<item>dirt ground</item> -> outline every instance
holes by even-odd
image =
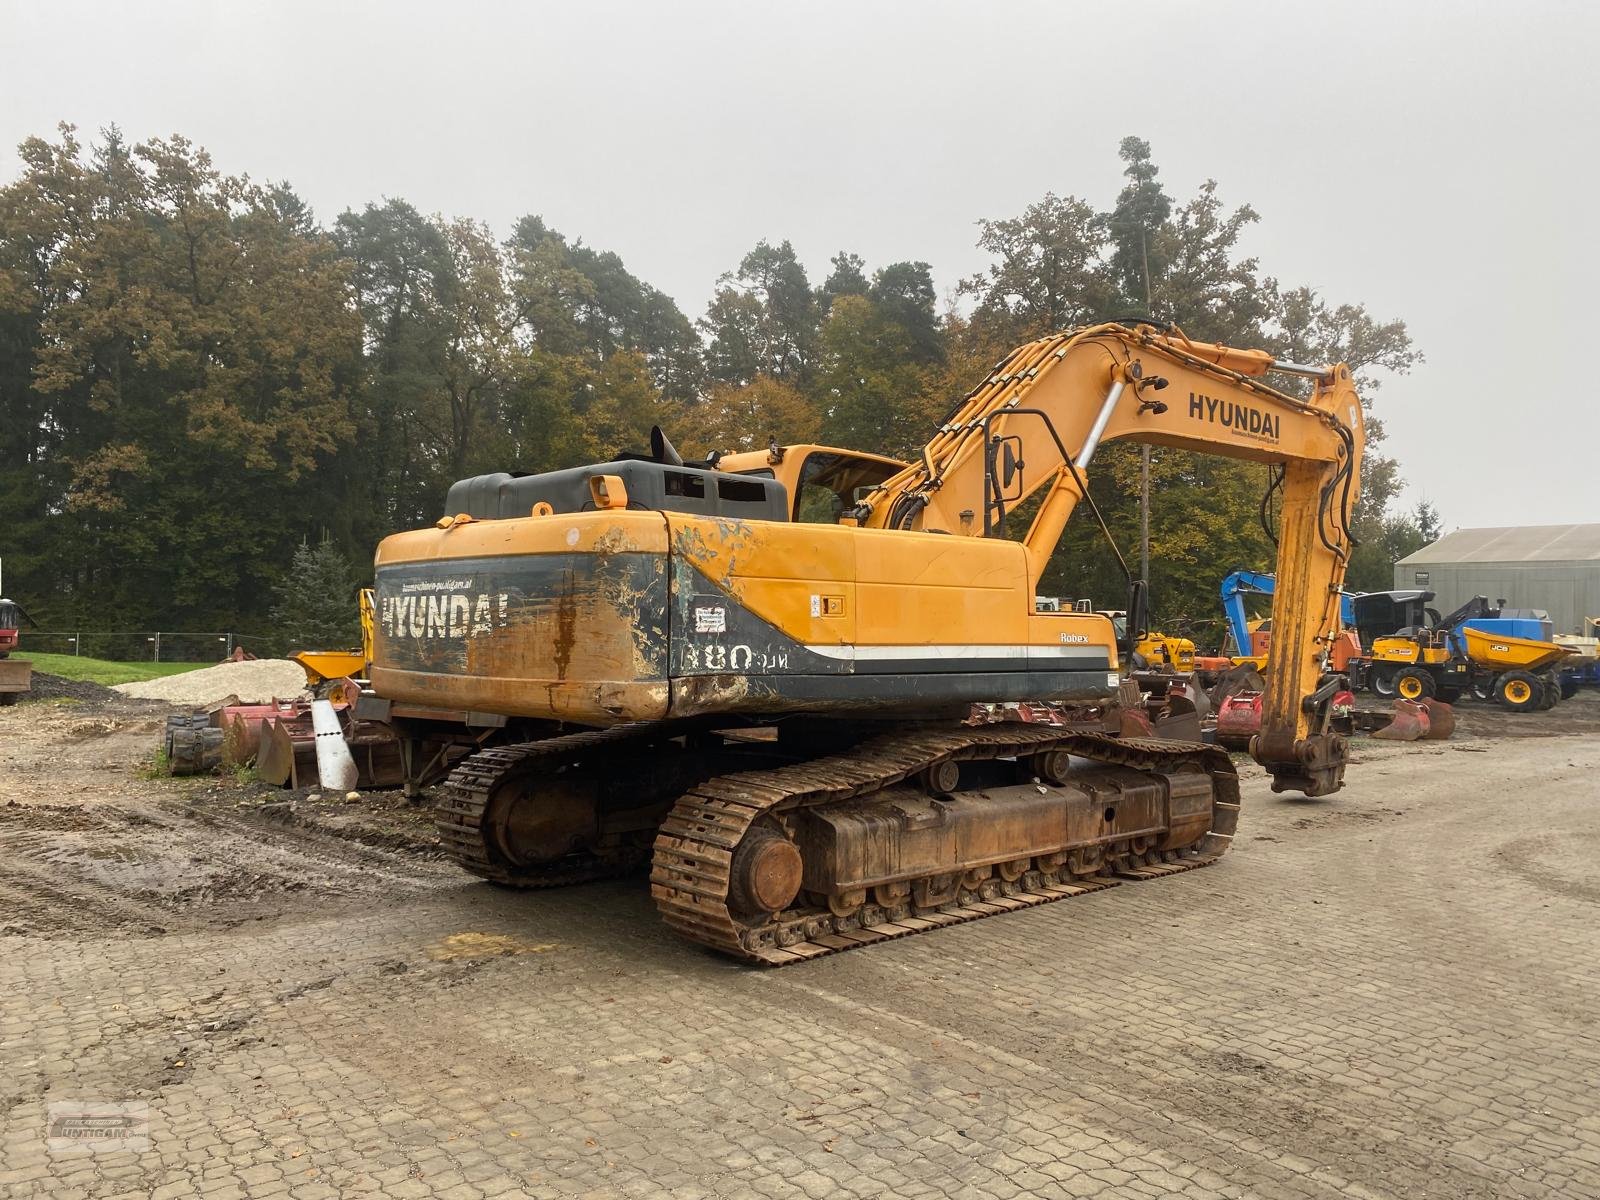
[[[1215,867],[768,973],[744,969],[677,942],[656,924],[642,880],[523,895],[473,882],[439,857],[426,813],[387,793],[346,800],[234,780],[148,777],[166,705],[67,688],[0,713],[0,1195],[11,1196],[825,1196],[1600,1196],[1599,1074],[1600,894],[1600,693],[1588,692],[1548,713],[1520,715],[1463,703],[1454,740],[1401,746],[1362,739],[1343,794],[1316,803],[1276,797],[1247,769],[1245,817],[1233,852]],[[149,1105],[151,1145],[144,1153],[60,1154],[43,1142],[49,1102],[134,1101]]]

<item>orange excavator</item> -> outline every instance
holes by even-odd
[[[490,474],[454,484],[437,526],[387,537],[377,552],[372,689],[390,701],[496,716],[510,740],[462,760],[438,791],[441,840],[467,870],[505,885],[542,888],[649,866],[653,898],[667,923],[686,938],[755,964],[780,965],[1212,863],[1229,845],[1239,810],[1238,780],[1226,753],[1205,744],[1119,736],[1115,705],[1128,652],[1103,614],[1042,610],[1036,590],[1069,516],[1083,503],[1100,446],[1118,438],[1268,463],[1278,505],[1275,625],[1261,728],[1250,749],[1279,789],[1324,797],[1341,787],[1348,745],[1328,723],[1337,678],[1327,675],[1364,442],[1361,408],[1347,367],[1276,363],[1269,353],[1191,341],[1176,329],[1141,323],[1081,327],[1018,347],[956,406],[912,463],[829,446],[793,445],[686,461],[656,429],[650,453],[536,475]],[[1131,584],[1127,638],[1143,630],[1143,583]],[[1050,719],[985,721],[975,712],[1035,714],[1044,704]],[[1036,498],[1027,531],[1010,537],[1012,514]]]

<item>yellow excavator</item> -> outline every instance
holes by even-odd
[[[390,700],[502,717],[513,740],[464,759],[439,789],[436,816],[443,843],[467,870],[505,885],[541,888],[649,866],[653,898],[668,925],[686,938],[755,964],[780,965],[1211,863],[1227,849],[1238,818],[1239,782],[1226,753],[1204,744],[1116,736],[1122,648],[1105,616],[1040,609],[1036,589],[1069,516],[1083,502],[1099,447],[1118,438],[1268,463],[1278,510],[1277,600],[1262,726],[1250,749],[1279,789],[1323,797],[1341,787],[1348,745],[1329,725],[1333,681],[1323,677],[1338,610],[1365,436],[1348,367],[1276,363],[1269,353],[1190,341],[1177,329],[1143,323],[1081,327],[1018,347],[951,411],[913,463],[828,446],[796,445],[685,461],[657,429],[649,454],[536,475],[489,474],[455,484],[437,526],[387,537],[378,548],[372,690]],[[1037,496],[1031,522],[1019,539],[1008,535],[1008,516]],[[1265,382],[1276,371],[1311,381],[1304,398]],[[1130,634],[1145,626],[1142,583],[1131,585]]]

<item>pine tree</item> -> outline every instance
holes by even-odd
[[[342,649],[360,644],[359,601],[357,585],[350,562],[325,531],[315,546],[304,539],[295,551],[288,571],[273,589],[275,600],[271,613],[272,627],[289,649]]]

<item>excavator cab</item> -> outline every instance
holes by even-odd
[[[751,478],[774,480],[785,488],[790,498],[790,519],[796,523],[837,524],[871,491],[905,469],[905,464],[895,459],[821,445],[804,444],[788,446],[774,444],[764,451],[735,453],[718,456],[715,461],[717,468]]]
[[[1407,637],[1411,633],[1436,628],[1440,623],[1439,613],[1428,605],[1435,597],[1435,592],[1422,590],[1401,590],[1395,591],[1365,593],[1355,597],[1353,603],[1356,630],[1364,647],[1371,648],[1377,640],[1393,637]]]

